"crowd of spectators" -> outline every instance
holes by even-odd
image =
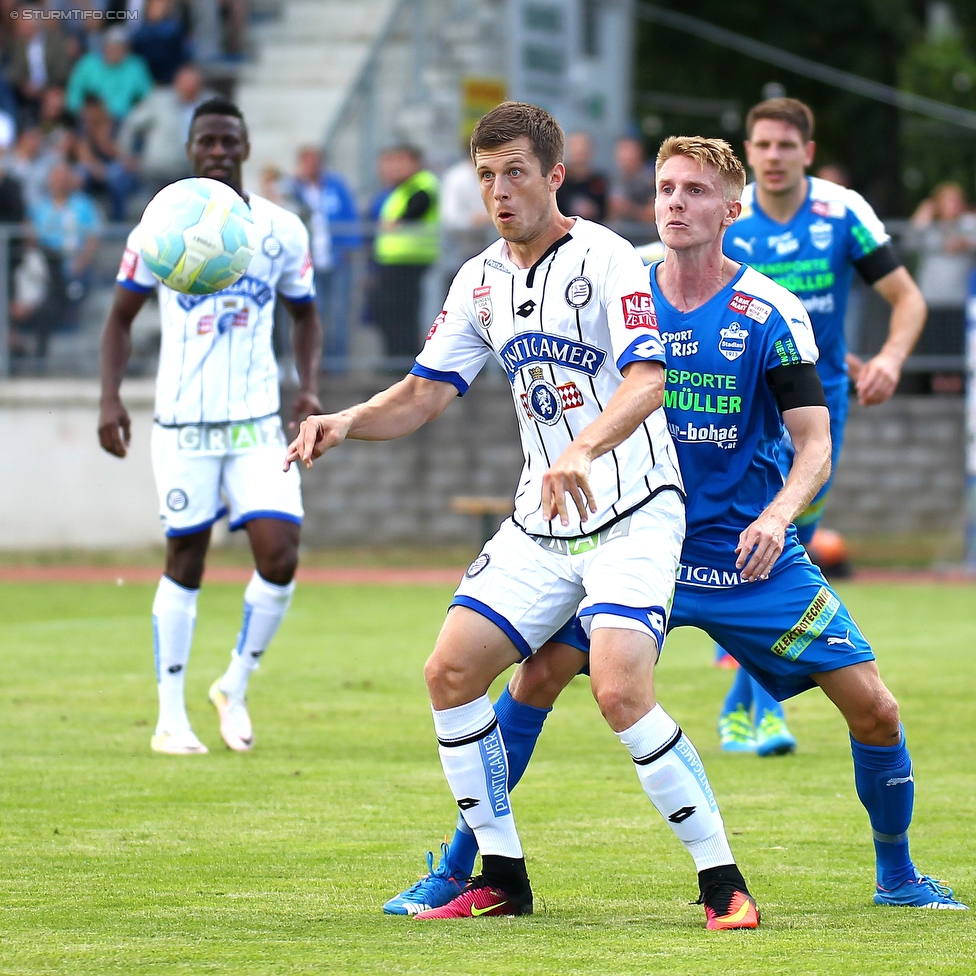
[[[69,331],[77,326],[79,305],[92,283],[92,265],[105,221],[134,221],[150,196],[165,184],[189,174],[184,145],[193,108],[212,94],[196,61],[195,15],[199,14],[201,0],[0,0],[0,223],[30,224],[30,237],[10,239],[9,262],[11,354],[44,358],[51,331]],[[223,20],[223,53],[240,56],[246,0],[210,0],[218,23]]]

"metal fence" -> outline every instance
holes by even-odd
[[[95,258],[81,277],[64,273],[62,256],[38,249],[29,227],[0,225],[0,376],[97,377],[100,333],[111,303],[114,281],[130,225],[114,224],[105,227]],[[407,370],[412,359],[386,357],[380,335],[370,319],[370,291],[373,284],[370,223],[336,226],[337,233],[357,233],[364,243],[346,254],[337,271],[318,280],[327,293],[319,303],[326,339],[323,367],[326,372]],[[443,236],[442,257],[426,274],[416,336],[417,350],[441,306],[453,275],[465,259],[485,247],[495,237],[490,226],[483,231]],[[934,319],[906,366],[906,373],[963,373],[963,314],[960,308],[958,328],[944,318]],[[862,285],[856,275],[846,325],[849,348],[864,356],[880,349],[888,330],[888,306],[873,290]],[[153,376],[158,358],[160,321],[158,305],[153,295],[134,322],[129,376]],[[293,377],[288,316],[280,307],[276,318],[275,345],[284,378]],[[616,230],[638,246],[657,238],[653,224],[615,225]],[[888,226],[898,242],[905,242],[907,223],[892,221]],[[914,271],[915,255],[906,248],[901,249],[909,269]]]

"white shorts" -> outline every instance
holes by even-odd
[[[232,425],[196,425],[171,428],[154,424],[151,443],[152,464],[160,503],[160,515],[168,536],[188,535],[204,530],[229,512],[231,530],[237,530],[255,518],[274,518],[301,524],[303,513],[299,472],[294,464],[288,472],[281,471],[287,446],[279,417],[273,417]]]
[[[634,513],[595,535],[573,540],[548,539],[523,533],[509,518],[466,570],[451,606],[467,606],[498,624],[525,658],[536,651],[575,613],[588,633],[590,622],[595,615],[629,618],[656,637],[659,650],[663,644],[685,529],[684,502],[675,491],[665,491]]]

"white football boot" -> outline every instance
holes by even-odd
[[[254,742],[254,735],[246,704],[246,699],[242,698],[238,699],[230,697],[219,688],[219,678],[212,685],[209,692],[209,700],[217,711],[220,721],[220,733],[227,747],[234,751],[244,752],[252,749]]]
[[[187,729],[174,733],[162,732],[154,734],[151,739],[151,748],[153,752],[172,755],[193,755],[206,754],[209,750],[197,737],[191,729]]]

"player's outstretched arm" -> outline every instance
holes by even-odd
[[[873,287],[892,307],[888,337],[879,353],[866,362],[858,372],[856,386],[859,402],[864,406],[881,404],[892,396],[899,381],[903,365],[921,335],[927,315],[927,307],[923,296],[905,267],[898,267],[874,283]]]
[[[131,434],[130,418],[121,401],[120,388],[131,353],[131,328],[133,320],[145,302],[148,293],[130,290],[117,284],[114,289],[112,304],[102,334],[100,350],[100,368],[101,388],[98,433],[100,443],[103,449],[119,457],[125,457]]]
[[[292,340],[296,367],[300,382],[300,389],[292,404],[292,416],[288,425],[289,429],[295,429],[300,422],[310,415],[320,413],[322,409],[318,396],[318,380],[322,349],[323,333],[316,306],[313,301],[295,303],[281,295],[281,298],[293,321]]]
[[[592,460],[612,450],[629,437],[646,418],[663,404],[664,368],[660,362],[633,362],[624,367],[624,379],[599,416],[578,434],[543,477],[542,499],[543,515],[547,520],[559,516],[562,525],[569,525],[567,493],[575,505],[581,521],[586,521],[589,512],[596,512],[596,503],[589,486],[588,477]]]
[[[744,580],[752,582],[767,576],[784,548],[786,528],[810,503],[829,476],[831,463],[831,444],[828,409],[823,406],[803,406],[783,411],[783,419],[793,443],[795,456],[785,485],[754,522],[741,533],[736,551],[738,555],[736,566]]]
[[[288,447],[284,467],[287,471],[292,462],[300,461],[310,469],[315,458],[348,438],[362,440],[392,440],[413,432],[425,423],[440,416],[458,392],[453,384],[424,378],[412,374],[367,401],[335,414],[310,416],[301,423],[298,435]]]

